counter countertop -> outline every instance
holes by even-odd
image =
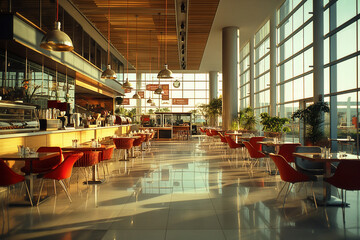
[[[98,130],[110,128],[116,128],[124,126],[130,126],[134,124],[130,124],[128,125],[119,125],[102,127],[92,128],[70,128],[63,130],[44,131],[27,132],[21,133],[6,134],[0,135],[0,139],[10,138],[17,137],[21,137],[34,136],[51,134],[62,133],[72,132]]]

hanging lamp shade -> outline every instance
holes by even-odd
[[[122,86],[123,89],[132,89],[132,87],[128,79],[128,77],[125,82]]]
[[[163,93],[163,90],[160,86],[159,84],[159,86],[154,92],[155,94],[159,94],[159,95]]]
[[[117,77],[116,72],[111,69],[111,65],[109,65],[111,64],[107,65],[107,69],[106,70],[102,72],[101,77],[101,78],[106,79],[116,79]]]
[[[40,46],[44,49],[52,51],[58,51],[62,52],[71,51],[74,49],[72,41],[68,35],[64,32],[60,30],[61,24],[58,20],[55,23],[55,29],[47,32],[44,36],[41,41]]]
[[[150,104],[154,102],[152,100],[150,96],[149,99],[148,98],[147,103],[148,103]]]
[[[141,99],[140,95],[139,95],[137,91],[133,96],[132,98],[135,99]]]
[[[172,73],[172,71],[168,69],[168,65],[166,63],[164,66],[164,69],[163,69],[158,73],[157,78],[162,79],[171,79],[173,78]]]

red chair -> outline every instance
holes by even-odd
[[[136,147],[138,147],[139,152],[142,153],[142,145],[145,140],[146,142],[146,139],[145,134],[140,134],[136,135],[141,137],[136,139],[133,141],[133,145],[134,149]]]
[[[262,144],[259,144],[258,142],[263,140],[266,137],[260,136],[262,137],[254,137],[250,138],[249,143],[250,141],[250,143],[257,151],[261,151],[262,150],[261,147],[262,149]]]
[[[88,175],[87,168],[90,168],[94,166],[100,162],[101,160],[101,151],[83,151],[83,156],[75,162],[74,167],[79,168],[84,170],[84,173],[83,173],[86,179],[86,183],[88,184]]]
[[[107,160],[111,160],[113,155],[114,147],[109,147],[111,148],[108,148],[102,151],[102,157],[101,161],[104,175],[104,179],[106,175],[105,170],[105,168],[104,163],[106,166],[108,174],[109,172],[108,166],[107,164]]]
[[[266,155],[253,147],[253,146],[250,142],[244,141],[243,143],[247,149],[250,156],[250,158],[257,160],[251,165],[255,165],[258,161],[259,163],[259,159],[267,157],[266,156]],[[267,167],[268,169],[268,166]]]
[[[286,160],[283,156],[275,154],[270,153],[269,155],[272,160],[273,160],[279,171],[281,179],[285,182],[286,182],[281,189],[278,195],[278,198],[287,183],[288,187],[285,194],[283,202],[283,207],[285,206],[285,202],[288,194],[290,193],[292,188],[295,183],[302,182],[313,182],[318,180],[315,176],[309,176],[298,171],[291,166]],[[314,202],[317,209],[317,205],[315,195],[313,191],[312,191]]]
[[[226,143],[227,145],[227,141],[225,137],[222,133],[218,132],[218,133],[220,137],[220,139],[222,143]]]
[[[127,160],[127,151],[131,149],[133,147],[133,143],[135,139],[133,138],[113,138],[113,141],[115,145],[117,150],[125,150],[125,155],[124,160]]]
[[[25,166],[21,168],[21,171],[25,173],[25,174],[36,173],[45,173],[50,171],[58,166],[62,161],[63,156],[62,155],[62,151],[60,147],[41,147],[39,148],[38,148],[37,152],[50,152],[48,153],[58,152],[59,154],[60,155],[41,161],[32,161],[32,170],[30,170],[30,162],[28,161],[25,162]]]
[[[73,153],[69,155],[68,154],[66,159],[59,165],[56,168],[49,172],[45,174],[42,178],[41,183],[37,205],[39,205],[40,198],[45,179],[48,179],[57,180],[63,189],[67,196],[70,202],[72,202],[70,195],[63,181],[63,180],[71,177],[72,169],[74,165],[84,154],[83,152],[73,152]],[[56,196],[56,190],[54,187],[55,194]]]
[[[328,178],[324,178],[324,182],[325,181],[336,187],[341,189],[342,206],[343,210],[343,220],[345,223],[345,211],[344,207],[346,206],[346,191],[345,194],[345,202],[344,199],[344,190],[360,190],[360,180],[359,176],[360,170],[360,162],[358,161],[346,161],[344,160],[339,163],[334,174],[330,177]]]
[[[236,158],[237,159],[236,149],[244,147],[244,145],[243,144],[239,144],[234,141],[229,135],[225,135],[224,137],[230,148],[230,149],[234,149],[235,150]]]
[[[204,134],[206,134],[206,131],[201,127],[199,128],[201,133]]]
[[[25,177],[16,173],[10,168],[8,167],[2,159],[0,159],[0,186],[3,187],[8,187],[8,192],[9,190],[9,186],[22,182],[25,186],[28,196],[30,200],[31,206],[33,206],[33,204],[32,200],[30,196],[29,189],[25,181]]]
[[[297,147],[302,145],[299,143],[287,143],[289,144],[285,144],[281,145],[279,150],[278,155],[279,155],[283,156],[285,160],[289,163],[294,163],[295,161],[295,157],[293,155]]]

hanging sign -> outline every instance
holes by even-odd
[[[162,100],[169,100],[169,84],[162,84],[161,87],[163,89]]]
[[[150,91],[154,91],[158,88],[159,84],[147,84],[146,86],[146,90]]]
[[[124,93],[131,93],[131,90],[133,90],[129,88],[125,88],[124,91]]]
[[[172,105],[188,105],[188,98],[173,98],[172,101]]]
[[[124,98],[122,104],[123,105],[130,105],[130,99],[128,98]]]

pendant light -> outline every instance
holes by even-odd
[[[164,69],[159,72],[157,76],[160,79],[171,79],[173,78],[172,73],[172,71],[168,69],[167,60],[167,26],[167,0],[165,0],[166,4],[165,11],[165,62]]]
[[[151,69],[152,71],[151,60],[151,51],[152,47],[151,49],[152,46],[151,35],[152,37],[151,33],[151,29],[149,32],[149,73],[151,81],[152,83]],[[152,104],[153,102],[153,101],[149,95],[149,100],[148,98],[147,103]]]
[[[157,78],[159,79],[159,83],[158,87],[154,92],[154,93],[159,95],[163,93],[163,91],[160,84],[160,79],[158,74]],[[162,37],[162,33],[161,31],[160,37],[160,41],[158,47],[158,68],[160,65],[160,49]]]
[[[126,27],[127,31],[126,32],[127,35],[126,40],[126,51],[127,67],[127,75],[126,80],[123,84],[122,88],[125,89],[132,89],[132,87],[128,79],[128,67],[129,69],[128,65],[129,61],[128,48],[129,40],[128,23],[128,0],[127,1],[127,9],[126,7],[127,13],[127,18],[126,22],[127,20]]]
[[[135,63],[136,73],[136,80],[137,78],[137,74],[138,66],[137,64],[138,60],[138,56],[137,41],[137,21],[138,15],[134,16],[136,17],[136,32],[135,37],[136,53]],[[135,93],[132,98],[135,99],[141,99],[141,98],[137,91],[137,87]]]
[[[44,49],[52,51],[58,51],[62,52],[71,51],[74,49],[72,41],[68,35],[65,32],[61,31],[61,23],[60,23],[58,18],[59,12],[59,7],[58,0],[57,1],[57,13],[54,30],[48,31],[44,36],[41,41],[40,46]]]
[[[102,72],[101,77],[103,79],[116,79],[117,77],[115,71],[111,70],[110,59],[110,0],[108,0],[108,38],[107,55],[107,68],[106,70]]]

